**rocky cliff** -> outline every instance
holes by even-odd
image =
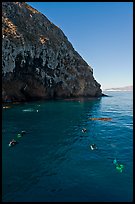
[[[100,88],[100,84],[94,79],[92,69],[75,50],[64,34],[61,29],[60,29],[46,18],[43,14],[34,9],[24,2],[3,2],[2,5],[2,72],[2,97],[3,101],[9,100],[14,101],[21,101],[46,98],[67,97],[90,96],[101,96],[102,92]]]

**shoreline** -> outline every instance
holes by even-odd
[[[35,102],[40,101],[38,102],[45,101],[56,101],[60,100],[69,101],[87,101],[92,100],[99,99],[103,97],[110,97],[107,95],[102,93],[102,95],[100,96],[92,96],[94,97],[86,96],[70,97],[65,97],[61,98],[63,97],[49,98],[42,98],[38,99],[40,98],[35,98],[27,100],[21,100],[23,101],[19,100],[21,101],[18,100],[14,101],[12,100],[2,101],[2,105],[7,105],[16,104],[20,104],[32,102]]]

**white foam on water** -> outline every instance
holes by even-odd
[[[24,112],[34,112],[34,109],[30,108],[26,109],[21,110]]]

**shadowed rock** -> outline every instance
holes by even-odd
[[[42,14],[24,2],[2,2],[2,73],[2,97],[3,101],[19,101],[43,99],[49,98],[66,97],[94,97],[101,96],[102,92],[100,88],[100,84],[94,79],[93,70],[74,49],[60,28],[59,28],[51,22]]]

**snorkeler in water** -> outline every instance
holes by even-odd
[[[11,142],[10,140],[9,147],[11,146],[15,146],[13,145],[17,144],[17,141],[13,139],[12,140]]]
[[[93,150],[97,149],[97,146],[95,144],[91,144],[93,145],[90,145],[91,150]]]
[[[86,128],[83,128],[82,131],[83,133],[87,131]]]

